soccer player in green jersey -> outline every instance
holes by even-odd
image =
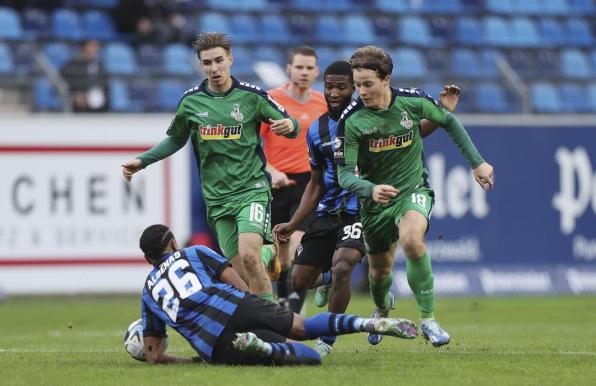
[[[271,195],[270,177],[265,168],[266,163],[259,131],[261,122],[268,122],[273,133],[293,138],[298,135],[299,125],[295,119],[289,117],[285,110],[270,98],[266,92],[253,85],[239,81],[229,74],[233,59],[230,39],[223,33],[210,32],[201,34],[193,45],[202,68],[207,77],[200,85],[184,92],[164,140],[146,152],[122,165],[124,177],[130,180],[133,174],[153,163],[169,156],[182,148],[190,137],[200,172],[203,196],[205,200],[209,225],[215,232],[222,252],[248,285],[251,292],[270,300],[272,296],[271,283],[264,266],[274,261],[275,248],[262,247],[264,242],[270,243],[270,207]]]
[[[434,194],[427,181],[427,173],[424,166],[420,121],[426,119],[443,127],[460,150],[473,171],[476,180],[483,189],[493,189],[493,168],[481,156],[462,125],[452,114],[440,106],[428,95],[415,88],[395,89],[390,87],[393,64],[389,55],[383,49],[373,46],[366,46],[357,50],[350,59],[354,81],[360,97],[346,109],[339,120],[335,156],[338,166],[338,179],[341,186],[357,194],[361,199],[361,217],[369,255],[369,284],[372,298],[377,308],[372,315],[379,317],[388,315],[394,301],[390,288],[392,284],[392,271],[398,239],[407,258],[406,275],[418,305],[423,335],[436,347],[450,342],[450,335],[435,321],[435,297],[431,264],[424,242],[434,198]],[[369,342],[376,345],[380,342],[380,335],[369,335]]]

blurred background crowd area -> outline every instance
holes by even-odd
[[[285,69],[287,49],[307,43],[317,50],[321,71],[334,60],[348,58],[358,46],[373,44],[386,48],[394,60],[393,85],[406,87],[417,86],[437,97],[444,83],[456,83],[463,89],[459,111],[465,113],[596,113],[596,4],[591,0],[229,0],[0,0],[0,111],[84,111],[139,112],[174,111],[183,91],[197,84],[203,76],[190,45],[195,36],[202,31],[219,31],[229,33],[233,41],[234,65],[231,72],[240,79],[269,87],[265,74],[255,72],[255,62],[272,62]],[[315,86],[322,89],[321,77]]]

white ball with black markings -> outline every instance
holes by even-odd
[[[124,336],[124,346],[127,352],[135,359],[141,361],[146,361],[144,350],[143,331],[144,328],[142,319],[138,319],[130,323]],[[164,343],[164,351],[168,346],[168,338],[166,335]]]

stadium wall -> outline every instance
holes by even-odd
[[[165,115],[36,115],[2,117],[0,128],[0,157],[2,176],[0,191],[0,293],[19,294],[75,293],[88,292],[139,292],[149,267],[138,250],[138,238],[145,227],[153,223],[168,223],[182,241],[190,236],[188,149],[184,149],[166,161],[155,164],[135,176],[130,184],[122,176],[121,163],[144,151],[163,138],[170,117]]]

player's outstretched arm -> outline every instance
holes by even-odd
[[[161,337],[155,337],[147,336],[143,338],[144,346],[145,357],[147,362],[151,364],[164,364],[187,363],[192,363],[196,361],[192,358],[182,357],[178,357],[172,356],[165,354],[165,338]]]
[[[323,174],[321,170],[316,169],[312,169],[310,179],[302,196],[300,204],[290,221],[286,223],[277,224],[273,229],[273,233],[275,238],[281,241],[288,240],[297,227],[317,206],[324,189],[323,182]]]
[[[144,168],[173,154],[182,148],[188,139],[183,140],[169,136],[155,146],[138,156],[136,159],[128,161],[121,165],[123,168],[123,175],[129,182],[131,179],[133,174]]]
[[[458,86],[451,84],[453,85],[445,85],[443,90],[441,91],[439,101],[442,106],[449,112],[455,112],[459,101],[460,92],[460,88]],[[421,122],[421,134],[423,138],[433,133],[439,126],[437,123],[424,119]]]
[[[242,279],[234,269],[229,266],[221,272],[220,280],[225,283],[230,284],[242,291],[249,292],[249,287]]]

